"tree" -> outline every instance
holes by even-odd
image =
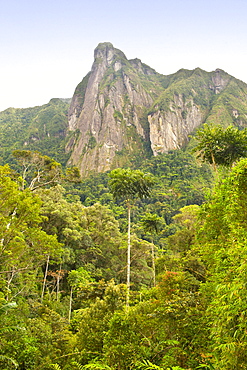
[[[66,256],[63,261],[63,268],[67,270],[83,267],[87,269],[96,280],[103,279],[109,280],[113,278],[117,281],[122,281],[123,278],[119,271],[122,270],[123,242],[118,223],[114,216],[113,211],[100,203],[96,203],[88,207],[83,206],[80,200],[68,201],[65,193],[65,189],[58,185],[49,189],[40,189],[36,191],[43,202],[41,209],[44,218],[41,226],[48,234],[52,234],[57,236],[59,242],[63,243]]]
[[[113,194],[114,198],[123,198],[126,202],[127,209],[128,215],[128,238],[127,261],[127,290],[126,305],[129,305],[130,279],[130,269],[131,247],[130,227],[131,225],[131,213],[132,201],[137,197],[141,198],[139,199],[145,198],[150,196],[151,188],[154,183],[154,179],[148,172],[146,174],[139,170],[123,169],[119,168],[112,171],[109,175],[110,179],[109,184],[110,189]]]
[[[40,225],[42,218],[40,213],[41,201],[38,197],[28,189],[22,191],[18,189],[17,183],[10,178],[11,172],[8,166],[0,167],[0,285],[3,284],[6,294],[6,298],[9,299],[10,285],[15,281],[14,286],[24,293],[31,281],[31,275],[35,275],[35,273],[43,264],[48,254],[53,256],[59,258],[61,254],[61,244],[57,242],[56,236],[46,234],[41,228]],[[16,282],[23,281],[21,288]]]
[[[17,367],[18,369],[18,364],[16,360],[11,357],[5,355],[3,352],[2,344],[4,336],[4,333],[10,332],[12,330],[17,330],[17,327],[14,328],[9,325],[4,325],[6,324],[4,321],[4,316],[7,315],[8,310],[11,309],[16,308],[17,306],[16,302],[12,302],[8,303],[5,300],[4,304],[1,303],[2,299],[0,299],[0,312],[1,324],[0,333],[1,337],[0,348],[1,352],[0,359],[0,366],[4,366],[6,369],[7,363],[8,365],[12,369],[12,364],[16,370]]]
[[[121,312],[125,304],[126,286],[122,284],[120,285],[116,285],[113,280],[106,283],[104,283],[104,292],[101,298],[99,296],[89,300],[90,303],[85,308],[77,309],[73,317],[72,325],[76,332],[77,341],[76,346],[80,352],[80,358],[82,363],[101,358],[104,360],[104,350],[105,338],[109,329],[109,323],[115,312]],[[97,292],[103,282],[101,281],[95,287]]]
[[[155,264],[155,256],[154,243],[154,239],[153,235],[158,233],[164,222],[163,218],[157,216],[156,214],[146,213],[143,217],[141,221],[142,226],[145,232],[150,233],[151,235],[151,247],[152,259],[153,279],[153,284],[155,287],[156,283]]]
[[[70,323],[72,308],[73,293],[73,289],[74,289],[82,285],[84,285],[91,281],[92,281],[92,279],[89,272],[82,267],[81,267],[77,270],[71,270],[68,275],[68,279],[67,280],[70,286],[70,295],[69,314],[68,320]]]
[[[201,286],[201,291],[208,302],[207,317],[212,343],[211,347],[215,368],[224,370],[233,369],[245,369],[247,360],[247,334],[246,315],[247,309],[246,290],[247,268],[247,216],[246,212],[247,200],[247,159],[243,159],[238,162],[224,182],[218,184],[210,202],[202,207],[201,217],[205,220],[196,237],[197,247],[208,270],[208,278],[207,283]]]
[[[215,172],[217,165],[221,165],[226,167],[230,167],[238,160],[242,157],[247,157],[247,129],[241,130],[232,126],[230,126],[225,129],[220,125],[213,126],[213,125],[204,124],[203,129],[198,130],[195,136],[198,141],[198,145],[193,150],[199,152],[198,156],[202,158],[203,161],[208,162],[213,165]]]
[[[14,150],[13,155],[18,161],[21,165],[23,169],[22,176],[22,183],[21,188],[23,191],[27,183],[29,189],[33,191],[35,189],[49,185],[53,185],[57,183],[61,179],[62,173],[61,165],[57,162],[49,157],[45,155],[43,155],[37,151],[32,152],[28,150]]]

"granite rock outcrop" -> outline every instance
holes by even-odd
[[[101,43],[94,51],[94,62],[90,72],[77,87],[70,106],[68,118],[69,138],[67,145],[67,151],[71,151],[69,164],[78,166],[82,174],[86,175],[92,172],[103,172],[119,166],[128,164],[133,157],[144,157],[149,153],[156,155],[180,148],[188,142],[189,136],[198,126],[214,117],[224,121],[227,111],[229,123],[235,123],[239,119],[245,126],[246,116],[244,101],[243,114],[225,98],[224,91],[230,93],[237,85],[240,90],[240,84],[246,85],[219,69],[212,72],[206,72],[198,68],[192,71],[186,70],[181,70],[174,74],[167,76],[161,75],[138,59],[128,60],[123,52],[117,49],[110,43]]]

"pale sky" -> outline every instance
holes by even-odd
[[[138,58],[161,74],[168,75],[182,68],[191,69],[199,67],[207,71],[211,71],[219,68],[247,83],[247,0],[103,0],[0,0],[0,111],[9,107],[24,108],[48,103],[51,98],[71,98],[77,85],[92,67],[94,50],[99,42],[110,42],[117,48],[123,51],[128,59]]]

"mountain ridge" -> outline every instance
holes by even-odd
[[[247,126],[247,85],[220,69],[210,72],[197,68],[193,70],[182,69],[170,75],[162,75],[137,58],[128,60],[123,52],[109,43],[99,43],[94,52],[94,60],[91,70],[76,87],[72,99],[51,99],[49,103],[40,107],[20,109],[11,108],[0,113],[0,155],[6,162],[6,155],[2,153],[6,147],[5,138],[15,132],[17,139],[8,149],[36,149],[54,155],[56,150],[60,152],[56,159],[61,155],[63,164],[78,167],[82,175],[86,176],[91,173],[104,172],[120,166],[129,166],[136,157],[140,160],[149,156],[183,148],[188,143],[190,135],[203,123],[219,123],[226,126],[231,124],[241,128]],[[53,150],[51,149],[52,141],[57,141]]]
[[[84,89],[79,108],[78,105],[78,94],[74,95],[70,108],[70,124],[68,128],[72,131],[78,129],[80,133],[76,140],[70,142],[67,148],[73,152],[68,163],[79,166],[81,173],[86,174],[91,171],[100,172],[109,170],[117,166],[120,162],[124,163],[124,157],[128,160],[129,156],[141,155],[145,156],[145,145],[150,148],[153,155],[181,148],[188,142],[190,134],[200,125],[209,120],[218,121],[218,116],[222,117],[222,124],[226,121],[231,124],[246,125],[246,101],[242,101],[239,108],[232,107],[232,113],[230,106],[216,97],[226,90],[232,81],[233,87],[239,89],[240,82],[219,68],[210,73],[198,68],[192,71],[183,69],[171,75],[165,76],[160,74],[150,67],[144,64],[138,59],[127,60],[125,54],[114,48],[111,43],[101,43],[95,50],[92,69],[88,76],[88,83],[84,80]],[[243,83],[246,91],[247,85]],[[122,152],[122,157],[117,156]]]

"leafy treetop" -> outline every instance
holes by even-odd
[[[198,130],[196,134],[196,139],[198,140],[198,144],[193,151],[199,152],[198,156],[202,158],[202,160],[211,163],[216,169],[216,165],[221,165],[226,167],[230,167],[238,160],[242,157],[246,157],[247,153],[247,130],[245,129],[240,131],[237,127],[230,126],[225,129],[220,125],[216,125],[216,126],[205,124],[202,129]]]
[[[145,198],[150,197],[151,187],[154,183],[154,179],[151,174],[146,174],[139,170],[123,169],[119,168],[112,171],[109,175],[110,179],[109,186],[115,198],[124,198],[127,200],[133,199],[136,195],[140,198]]]

